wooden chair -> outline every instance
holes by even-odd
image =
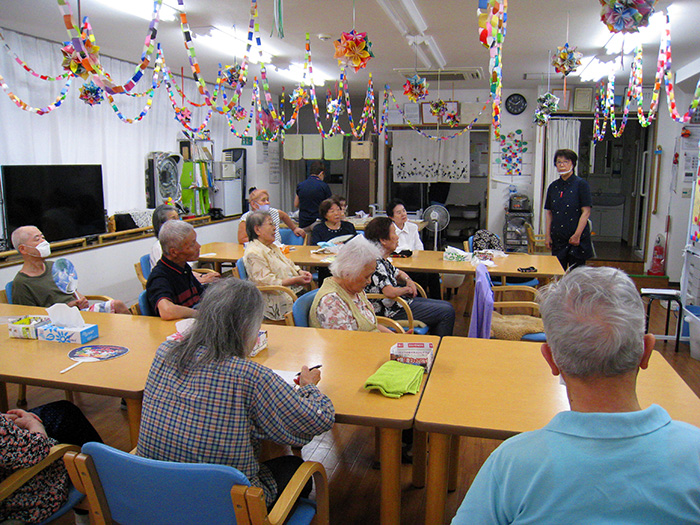
[[[414,334],[418,334],[422,335],[427,334],[428,330],[427,325],[421,321],[414,319],[410,306],[406,300],[400,297],[391,299],[395,301],[406,311],[407,319],[405,320],[392,320],[403,328],[404,332],[412,330]],[[368,299],[380,300],[388,298],[385,294],[372,293],[370,294],[366,294]],[[425,291],[419,283],[415,283],[417,290],[419,296],[424,298],[428,297]]]
[[[0,502],[5,500],[39,473],[57,461],[62,460],[67,453],[76,453],[81,449],[76,445],[60,444],[51,447],[49,453],[45,458],[34,465],[23,469],[16,470],[6,478],[0,482]],[[84,498],[84,494],[80,491],[82,485],[73,485],[69,490],[67,501],[54,513],[41,523],[49,523],[63,515],[80,503]]]
[[[290,288],[279,285],[255,285],[261,293],[285,293],[290,296],[292,303],[296,302],[298,298],[296,294]],[[236,276],[243,280],[248,280],[247,272],[242,258],[236,261]],[[278,321],[264,319],[264,324],[286,324],[286,320]]]
[[[235,468],[223,465],[179,463],[160,461],[144,458],[120,451],[99,443],[86,443],[80,453],[72,452],[66,454],[66,463],[71,477],[76,476],[84,488],[90,506],[91,522],[98,525],[117,523],[232,523],[243,525],[270,525],[283,523],[288,519],[296,523],[329,524],[328,484],[324,467],[318,462],[305,462],[296,472],[268,515],[262,488],[251,486],[245,475]],[[298,496],[310,478],[314,479],[317,500],[315,504]]]
[[[534,230],[531,224],[526,222],[524,225],[527,233],[528,245],[528,254],[545,253],[549,253],[550,251],[545,244],[545,235],[541,234],[535,234]]]

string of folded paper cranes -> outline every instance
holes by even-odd
[[[266,140],[283,140],[285,132],[295,124],[300,110],[304,105],[311,104],[317,130],[323,138],[345,132],[340,128],[339,117],[346,109],[351,135],[362,138],[368,129],[380,134],[386,131],[390,97],[402,115],[402,110],[389,86],[385,86],[378,124],[371,73],[360,120],[354,123],[346,70],[351,67],[356,71],[365,67],[374,55],[367,34],[352,29],[335,42],[335,55],[341,70],[334,97],[329,89],[326,99],[326,118],[331,120],[329,130],[325,131],[313,82],[305,90],[303,81],[288,98],[294,113],[285,122],[284,89],[277,108],[274,103],[261,50],[260,57],[260,79],[254,77],[249,112],[239,104],[242,91],[247,82],[250,54],[254,41],[260,50],[261,39],[257,17],[257,0],[251,0],[251,15],[245,53],[240,64],[220,66],[211,94],[202,76],[184,6],[184,0],[177,0],[181,9],[180,22],[191,71],[204,102],[197,103],[187,97],[166,63],[164,54],[156,39],[162,0],[154,0],[153,16],[146,35],[140,61],[132,77],[119,86],[100,63],[98,46],[87,16],[80,27],[75,24],[69,0],[57,0],[69,38],[62,49],[64,73],[56,76],[39,74],[11,50],[0,33],[4,49],[22,68],[35,77],[45,81],[67,80],[54,102],[42,107],[34,107],[15,95],[0,74],[0,87],[20,109],[42,115],[57,109],[65,99],[76,76],[87,80],[80,89],[79,98],[90,105],[98,105],[106,98],[117,116],[125,123],[134,123],[142,120],[151,108],[154,93],[164,83],[177,120],[194,137],[203,134],[214,113],[226,116],[231,132],[239,137],[248,136],[255,120],[257,137]],[[594,136],[599,141],[605,134],[608,120],[614,136],[619,137],[624,131],[632,101],[636,102],[639,122],[647,127],[656,116],[662,81],[665,88],[671,118],[679,122],[689,122],[700,103],[700,80],[688,111],[682,116],[676,106],[671,65],[670,23],[667,15],[665,30],[661,38],[655,83],[650,108],[646,116],[643,111],[641,46],[636,50],[619,127],[615,118],[614,93],[614,73],[596,89]],[[449,140],[469,130],[490,103],[494,135],[500,140],[500,113],[502,82],[502,48],[507,28],[507,0],[478,0],[479,41],[489,50],[490,97],[485,106],[469,125],[451,135],[442,137],[425,132],[404,116],[405,123],[424,137],[434,140]],[[612,32],[634,32],[646,24],[657,0],[638,0],[631,2],[601,0],[601,19]],[[580,65],[581,54],[567,42],[552,57],[552,66],[565,77]],[[539,97],[534,122],[544,126],[558,107],[558,99],[548,92]],[[118,94],[147,98],[142,111],[134,118],[125,117],[113,96]],[[404,93],[412,103],[425,99],[428,94],[428,82],[416,74],[404,83]],[[459,116],[448,111],[445,101],[438,99],[431,102],[430,110],[439,122],[453,127],[459,124]],[[156,57],[150,89],[139,93],[134,90],[151,62],[155,50]],[[304,80],[313,74],[309,36],[307,32],[304,65]],[[191,124],[192,112],[188,106],[207,109],[200,124]],[[236,131],[236,123],[247,119],[245,131]],[[227,97],[226,88],[233,89],[233,95]]]

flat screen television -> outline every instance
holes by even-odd
[[[102,171],[101,165],[6,165],[1,167],[2,175],[3,213],[5,238],[9,245],[11,232],[18,227],[25,225],[36,225],[43,233],[49,242],[106,233]]]

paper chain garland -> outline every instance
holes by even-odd
[[[490,83],[490,89],[492,105],[492,121],[494,134],[497,140],[500,136],[500,114],[502,83],[502,46],[505,39],[507,24],[507,0],[478,0],[478,7],[479,39],[483,45],[489,49],[490,57],[489,63]]]
[[[627,33],[638,32],[640,27],[644,27],[648,25],[649,18],[654,11],[654,7],[658,0],[599,0],[602,6],[601,13],[601,19],[612,33]]]

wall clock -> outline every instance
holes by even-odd
[[[506,110],[510,113],[514,115],[518,115],[524,112],[527,107],[527,102],[524,96],[518,93],[514,93],[507,97],[505,104]]]

